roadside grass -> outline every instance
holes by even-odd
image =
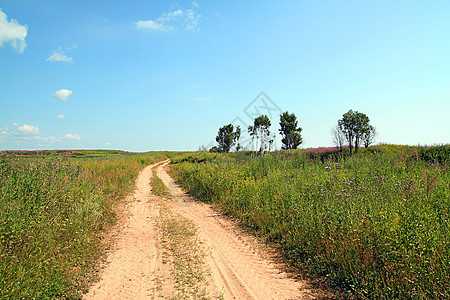
[[[102,157],[62,158],[49,155],[42,157],[30,154],[25,157],[7,157],[4,153],[0,157],[0,299],[80,299],[88,283],[86,277],[93,269],[103,250],[102,238],[105,232],[115,222],[114,206],[127,193],[131,191],[138,173],[144,166],[163,159],[164,155],[157,153],[147,155],[115,155],[111,157]]]
[[[171,265],[171,270],[174,282],[175,294],[173,299],[214,299],[208,295],[206,288],[208,285],[204,275],[204,263],[205,253],[199,242],[195,225],[190,221],[172,213],[168,207],[163,204],[161,206],[158,226],[160,230],[160,238],[161,244],[166,251],[165,255],[167,260]],[[213,298],[218,300],[218,297]]]
[[[204,159],[188,159],[172,168],[172,173],[191,194],[201,200],[211,203],[237,218],[245,225],[259,232],[269,240],[280,244],[292,263],[304,269],[306,273],[320,275],[333,285],[347,289],[357,298],[380,299],[444,299],[450,297],[450,179],[448,163],[448,146],[433,150],[424,150],[420,147],[382,145],[360,151],[357,155],[327,159],[319,153],[326,153],[322,148],[317,155],[308,150],[296,151],[291,157],[283,153],[270,153],[263,158],[253,158],[246,154],[224,154]],[[440,160],[429,160],[437,156]]]
[[[150,179],[150,184],[152,189],[152,193],[155,195],[160,196],[169,196],[169,192],[166,186],[162,181],[157,175],[157,166],[155,166],[152,170],[152,176]]]

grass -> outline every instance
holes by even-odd
[[[198,240],[195,225],[190,221],[172,213],[166,206],[162,205],[160,212],[159,222],[160,234],[160,240],[163,247],[168,251],[174,283],[175,292],[174,299],[210,299],[206,290],[208,283],[204,276],[204,261],[205,253]]]
[[[154,167],[152,170],[152,176],[150,180],[150,184],[152,188],[152,194],[159,196],[168,196],[169,194],[169,192],[167,188],[160,178],[157,175],[157,167]]]
[[[0,155],[0,299],[34,298],[39,299],[79,299],[87,284],[86,277],[92,270],[103,250],[101,241],[104,233],[115,222],[114,206],[125,194],[131,191],[138,173],[146,165],[162,160],[164,156],[158,153],[143,155],[120,155],[96,157],[81,156],[76,158],[59,158],[60,155],[47,154],[43,157],[28,153],[25,157],[11,157],[7,154]]]
[[[430,161],[428,157],[449,157],[445,148],[423,154],[427,159],[421,159],[421,152],[425,148],[383,145],[364,150],[351,157],[332,156],[331,160],[312,151],[295,151],[291,157],[283,153],[271,153],[264,158],[252,158],[246,153],[212,156],[204,154],[204,158],[186,159],[172,170],[182,185],[200,200],[212,203],[240,220],[245,225],[259,232],[268,239],[280,244],[291,261],[310,273],[322,276],[331,284],[345,288],[356,298],[437,299],[450,297],[450,176],[447,161],[443,160]],[[433,156],[428,153],[439,153]]]

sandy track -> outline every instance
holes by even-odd
[[[197,226],[199,239],[210,249],[206,261],[211,272],[212,282],[215,289],[223,293],[225,299],[313,299],[305,283],[288,278],[286,274],[280,271],[272,261],[262,257],[267,257],[255,243],[254,239],[243,233],[230,221],[216,213],[209,205],[192,200],[178,187],[162,166],[158,166],[158,175],[169,189],[172,196],[171,209],[192,222]]]
[[[89,293],[85,295],[83,299],[150,299],[170,297],[172,293],[170,284],[164,284],[160,282],[170,280],[170,267],[162,263],[162,257],[156,229],[156,219],[159,215],[159,206],[152,199],[149,181],[152,174],[152,168],[156,165],[151,165],[142,170],[136,182],[136,189],[134,195],[127,198],[127,205],[126,214],[122,219],[120,228],[111,251],[107,255],[107,262],[100,275],[102,279],[90,288]]]
[[[195,201],[186,195],[174,182],[164,169],[164,165],[157,164],[146,167],[138,176],[136,190],[133,196],[128,197],[127,209],[115,238],[114,245],[107,255],[106,263],[100,274],[101,279],[90,290],[83,299],[172,299],[174,295],[173,281],[169,265],[163,262],[161,245],[159,245],[157,223],[161,201],[175,214],[190,221],[196,226],[199,240],[206,248],[205,267],[205,276],[208,283],[209,295],[223,295],[224,299],[313,299],[305,283],[288,278],[285,273],[281,272],[256,244],[254,239],[243,233],[230,221],[213,211],[209,205]],[[152,195],[149,183],[152,173],[152,168],[157,168],[158,175],[168,188],[172,196],[165,199]]]

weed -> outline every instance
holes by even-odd
[[[86,274],[90,273],[95,263],[102,253],[102,234],[115,222],[114,206],[134,185],[135,178],[143,166],[161,159],[161,154],[143,155],[121,155],[109,157],[104,156],[97,158],[81,156],[77,158],[61,158],[49,155],[45,157],[21,153],[27,157],[8,157],[4,153],[0,158],[0,299],[39,298],[44,299],[67,298],[80,298],[80,294],[86,285]]]
[[[215,204],[248,226],[283,246],[290,259],[310,272],[324,276],[329,282],[343,286],[362,298],[410,298],[424,299],[437,298],[450,295],[450,226],[450,177],[446,165],[425,163],[417,154],[416,147],[382,145],[364,150],[351,157],[336,157],[311,159],[311,152],[296,152],[291,156],[275,153],[259,158],[233,154],[221,154],[214,159],[200,163],[184,162],[171,169],[179,182],[192,194],[201,200]]]

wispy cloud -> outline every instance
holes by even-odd
[[[52,136],[47,137],[43,137],[38,135],[39,136],[33,136],[33,139],[37,141],[44,142],[49,142],[51,143],[59,142],[63,141],[59,138]]]
[[[149,20],[143,21],[141,20],[136,23],[136,25],[137,29],[152,30],[168,30],[168,28],[164,28],[163,24],[156,22],[158,21]]]
[[[70,134],[66,134],[64,137],[65,139],[76,140],[81,140],[81,138],[78,134],[74,134],[68,133]]]
[[[47,61],[58,62],[73,63],[74,61],[73,57],[68,57],[65,53],[65,51],[70,50],[76,49],[78,45],[74,45],[70,47],[65,47],[64,49],[61,47],[60,46],[55,50],[50,53],[49,57],[46,58]]]
[[[22,142],[26,142],[33,147],[37,147],[48,146],[55,143],[61,143],[75,141],[79,141],[83,139],[77,134],[69,133],[61,137],[49,136],[41,135],[39,127],[35,125],[31,125],[25,124],[20,127],[17,123],[13,123],[14,127],[10,128],[0,128],[0,141],[4,142],[9,140],[9,143],[18,144],[22,144]]]
[[[198,31],[198,22],[201,17],[201,15],[195,12],[194,9],[199,7],[198,6],[197,2],[193,1],[192,4],[192,9],[178,9],[167,13],[163,13],[159,18],[152,20],[140,20],[136,22],[136,28],[138,29],[152,31],[170,31],[178,29],[183,29],[187,31]]]
[[[219,19],[223,21],[227,19],[224,15],[219,12],[215,12],[215,16],[219,18]]]
[[[54,97],[62,101],[67,101],[68,97],[72,95],[72,91],[67,89],[60,89],[62,90],[58,90],[54,95]]]
[[[4,43],[9,43],[14,50],[19,53],[23,53],[27,45],[25,39],[27,35],[28,27],[27,25],[21,25],[14,19],[8,20],[7,16],[0,7],[0,46],[2,48]]]
[[[64,114],[60,114],[56,116],[58,119],[65,119],[65,115]]]

